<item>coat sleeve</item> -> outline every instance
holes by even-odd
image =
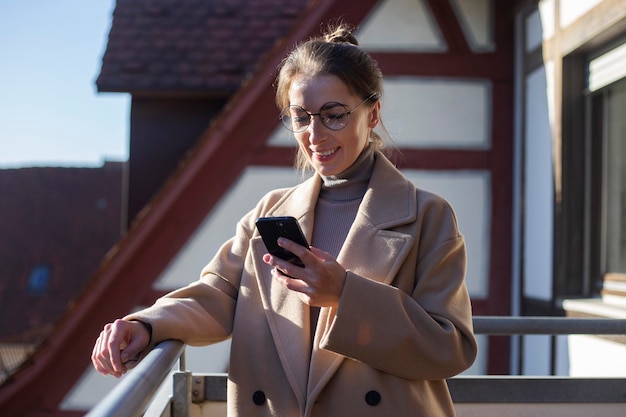
[[[390,286],[349,271],[335,317],[321,341],[321,347],[367,364],[372,367],[397,376],[409,379],[441,379],[453,376],[467,369],[476,357],[477,347],[473,332],[471,306],[465,283],[466,255],[464,239],[458,230],[454,213],[445,200],[436,200],[422,209],[415,241],[414,256],[409,255],[406,260],[414,265],[404,264]],[[399,290],[400,281],[413,280],[412,292]]]
[[[238,294],[239,281],[243,270],[251,232],[244,222],[239,222],[235,236],[224,243],[209,264],[204,267],[198,280],[182,288],[173,291],[160,298],[150,307],[129,315],[123,318],[129,320],[140,320],[151,324],[153,329],[152,345],[167,339],[178,339],[189,345],[205,345],[228,339],[232,333],[233,318]]]

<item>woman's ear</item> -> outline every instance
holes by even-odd
[[[368,126],[372,129],[376,127],[379,122],[380,118],[381,103],[378,99],[375,104],[370,108],[369,122]]]

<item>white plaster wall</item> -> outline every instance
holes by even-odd
[[[521,375],[538,376],[546,376],[554,374],[551,368],[551,351],[554,339],[555,359],[554,375],[569,376],[570,368],[568,338],[567,336],[557,336],[553,339],[548,335],[526,335],[520,337],[522,345],[522,351],[523,357],[521,371]]]
[[[493,40],[493,0],[452,0],[452,4],[459,18],[463,30],[472,50],[477,51],[492,51],[495,47]]]
[[[446,47],[436,23],[432,17],[428,8],[423,0],[384,0],[379,3],[374,10],[361,24],[356,35],[361,46],[369,51],[444,51]]]
[[[522,344],[522,354],[523,359],[521,371],[523,375],[550,375],[550,336],[536,335],[521,336]]]
[[[408,77],[388,77],[385,81],[385,93],[382,103],[382,119],[394,142],[398,146],[408,148],[423,148],[488,149],[491,143],[490,135],[491,117],[491,84],[485,80],[443,79]]]
[[[562,28],[565,28],[594,7],[604,0],[560,0],[560,19],[559,23]]]
[[[626,345],[597,337],[588,335],[570,335],[569,340],[570,368],[570,375],[573,377],[617,377],[624,378],[626,375]]]
[[[544,68],[540,68],[528,76],[526,80],[525,118],[524,125],[524,162],[523,265],[523,292],[525,296],[546,300],[550,299],[552,295],[553,206],[554,192],[552,156],[552,134],[549,104],[548,84]]]

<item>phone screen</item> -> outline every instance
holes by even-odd
[[[279,237],[284,237],[308,248],[309,245],[296,219],[289,216],[283,217],[264,217],[257,219],[256,225],[267,248],[269,253],[283,259],[300,266],[304,266],[300,259],[292,253],[279,246],[277,242]]]

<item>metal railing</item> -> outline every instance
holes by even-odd
[[[184,345],[181,341],[169,340],[159,344],[131,371],[116,385],[114,389],[87,414],[88,417],[134,417],[142,415],[146,408],[177,361],[181,360],[180,368],[184,371]]]
[[[626,319],[592,318],[548,317],[516,317],[484,316],[474,316],[473,321],[475,334],[496,335],[573,335],[577,334],[596,335],[626,335]]]
[[[86,417],[140,417],[179,357],[183,360],[180,366],[181,372],[174,374],[174,398],[161,399],[159,405],[151,407],[150,416],[188,417],[192,399],[192,388],[194,392],[193,401],[226,401],[226,375],[194,376],[184,370],[184,345],[179,341],[165,341],[156,346],[129,375],[118,384]],[[457,403],[619,403],[626,401],[626,378],[596,378],[486,376],[450,378],[448,382],[453,400]],[[559,317],[510,317],[476,316],[473,320],[475,333],[487,335],[626,335],[626,319],[579,318]]]

